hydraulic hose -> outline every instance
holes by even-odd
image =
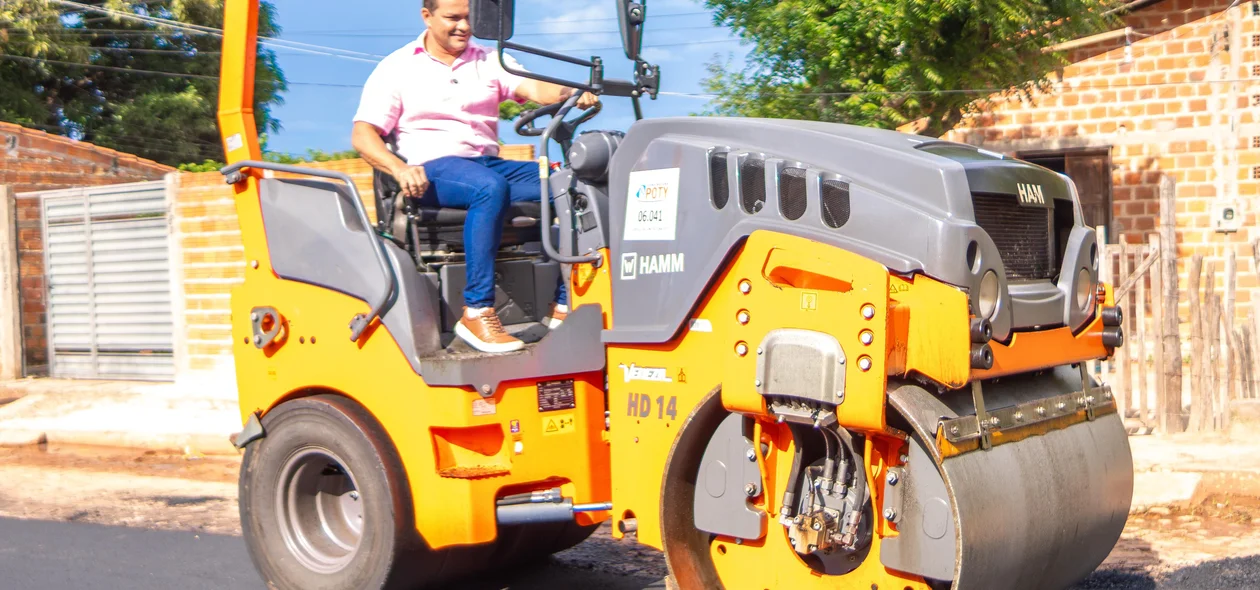
[[[793,424],[788,425],[793,434],[794,442],[794,452],[791,466],[787,481],[787,485],[784,493],[781,512],[784,516],[791,517],[796,514],[796,493],[800,486],[799,481],[802,459],[802,445],[804,438],[801,431],[803,427]]]

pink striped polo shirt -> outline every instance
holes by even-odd
[[[498,155],[498,140],[499,103],[509,99],[516,100],[513,94],[524,79],[508,72],[499,64],[497,51],[470,42],[468,48],[449,67],[424,49],[426,31],[416,40],[391,54],[378,64],[366,82],[354,121],[371,123],[386,135],[397,130],[399,155],[414,166],[445,156],[473,157]],[[503,60],[515,69],[524,69],[506,53]]]

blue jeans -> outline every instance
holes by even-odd
[[[464,228],[464,242],[467,280],[463,295],[467,306],[475,308],[493,307],[495,299],[494,266],[504,227],[509,203],[530,201],[537,202],[541,200],[541,182],[537,163],[530,161],[509,161],[496,157],[483,156],[474,158],[444,157],[422,164],[430,185],[420,202],[425,205],[468,210]],[[557,286],[556,302],[567,306],[567,290],[562,278]],[[550,231],[551,220],[541,220],[543,231]]]

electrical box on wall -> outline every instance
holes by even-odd
[[[1212,204],[1212,226],[1214,231],[1223,233],[1228,232],[1235,232],[1241,229],[1245,214],[1238,202],[1234,201],[1225,201]]]

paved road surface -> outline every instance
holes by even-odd
[[[98,590],[215,590],[258,589],[263,587],[240,537],[132,528],[83,523],[0,518],[0,586],[6,590],[41,590],[87,588]],[[507,588],[515,590],[587,588],[598,587],[602,590],[641,590],[664,589],[664,584],[658,579],[640,575],[625,575],[548,561],[537,566],[502,572],[458,584],[460,590],[497,590]]]
[[[3,574],[2,586],[9,590],[39,590],[85,588],[105,590],[169,590],[175,588],[190,590],[258,589],[262,584],[251,563],[242,540],[238,537],[151,530],[80,523],[0,519],[0,570]]]
[[[233,536],[141,529],[83,523],[9,519],[0,518],[0,570],[5,590],[35,590],[85,588],[100,590],[211,590],[255,589],[263,586],[248,557],[242,539]],[[1215,560],[1167,572],[1157,581],[1143,572],[1099,571],[1074,590],[1168,590],[1260,589],[1260,557]],[[535,567],[499,573],[459,584],[459,588],[472,590],[509,589],[516,590],[590,588],[605,590],[663,590],[663,582],[640,575],[627,575],[585,567],[553,560]]]

